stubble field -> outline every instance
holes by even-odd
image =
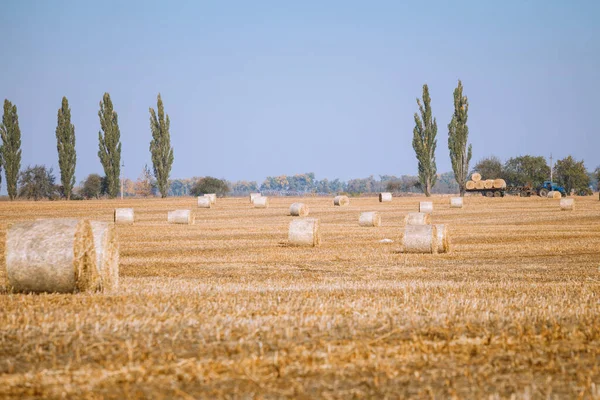
[[[433,223],[448,223],[452,245],[450,254],[416,255],[398,252],[405,213],[417,210],[420,198],[394,198],[393,203],[379,204],[376,198],[351,199],[350,207],[333,207],[332,198],[272,198],[269,210],[252,209],[247,198],[219,199],[214,209],[197,209],[193,198],[112,201],[0,203],[0,398],[281,398],[396,398],[400,397],[471,398],[600,398],[600,203],[596,197],[577,198],[574,212],[560,212],[557,200],[534,198],[465,198],[465,209],[449,209],[448,197],[434,197]],[[121,251],[121,290],[111,294],[37,295],[5,293],[4,242],[8,223],[24,220],[71,217],[110,221],[115,207],[134,207],[137,220],[134,226],[118,226]],[[312,217],[321,218],[322,244],[319,248],[296,248],[287,246],[288,208],[296,200],[309,205]],[[192,207],[197,220],[194,226],[167,225],[167,210]],[[381,211],[383,225],[374,229],[357,226],[360,211]],[[396,241],[391,244],[378,243],[386,237]]]

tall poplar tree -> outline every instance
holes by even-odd
[[[63,96],[61,108],[58,110],[56,134],[59,165],[61,176],[61,181],[63,188],[63,192],[67,200],[70,200],[75,180],[76,152],[75,147],[75,131],[74,126],[71,122],[71,112],[67,98]]]
[[[462,83],[459,79],[457,88],[454,91],[454,113],[448,127],[448,144],[451,162],[455,177],[460,191],[460,195],[464,197],[470,160],[472,155],[472,146],[467,144],[469,131],[467,126],[468,112],[468,98],[463,95],[463,88]],[[498,177],[493,177],[490,179],[495,179]]]
[[[150,143],[150,150],[152,158],[154,173],[158,188],[163,198],[167,197],[169,186],[168,181],[174,157],[173,148],[171,147],[169,127],[170,129],[170,120],[167,114],[165,118],[163,103],[159,92],[157,99],[157,112],[151,108],[149,109],[150,115],[150,125],[153,138]]]
[[[10,200],[14,200],[17,196],[17,184],[21,161],[21,134],[18,120],[17,107],[10,102],[9,100],[5,99],[4,104],[2,122],[0,126],[0,137],[2,141],[0,148],[0,155],[5,172],[7,189]]]
[[[427,84],[423,84],[423,102],[417,98],[417,102],[420,114],[414,113],[415,126],[413,133],[413,147],[415,151],[418,162],[418,170],[421,187],[427,197],[431,196],[431,189],[435,184],[437,177],[436,175],[437,171],[435,157],[437,126],[436,119],[432,117],[432,113],[430,104],[431,100]]]
[[[112,102],[109,94],[105,92],[103,99],[100,103],[99,117],[102,131],[99,132],[99,150],[98,155],[103,166],[107,183],[107,191],[110,198],[117,197],[120,187],[119,183],[120,175],[121,149],[120,134],[118,123],[118,114],[114,111]]]

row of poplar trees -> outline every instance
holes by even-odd
[[[109,93],[105,93],[101,102],[98,114],[101,128],[98,135],[99,139],[99,149],[98,154],[105,173],[107,195],[112,198],[117,197],[120,188],[121,148],[118,114],[114,109]],[[168,182],[174,157],[174,153],[170,141],[170,121],[169,116],[165,115],[163,103],[159,93],[157,99],[157,111],[150,107],[150,125],[152,136],[150,144],[150,150],[158,189],[163,198],[167,196],[169,187]],[[2,168],[4,168],[9,198],[13,201],[17,196],[17,185],[21,160],[21,137],[16,106],[8,100],[4,100],[4,111],[0,128],[0,137],[2,141],[0,147],[0,185]],[[71,197],[75,181],[76,152],[75,147],[75,128],[71,121],[71,112],[67,98],[63,97],[61,107],[58,111],[56,132],[57,148],[63,193],[68,201]]]
[[[431,100],[427,83],[423,87],[422,101],[417,99],[419,113],[414,113],[415,126],[413,133],[413,146],[418,162],[418,171],[420,184],[426,196],[430,196],[437,177],[437,170],[435,158],[435,152],[437,144],[437,121],[432,115]],[[463,83],[459,80],[454,92],[454,112],[448,127],[448,147],[453,171],[460,190],[460,195],[464,197],[472,152],[472,146],[467,144],[469,131],[467,126],[468,110],[468,99],[463,94]]]

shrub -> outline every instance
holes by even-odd
[[[209,193],[216,193],[220,197],[224,196],[230,192],[230,188],[225,180],[219,179],[212,177],[205,177],[198,180],[193,186],[190,193],[194,196],[198,196]]]

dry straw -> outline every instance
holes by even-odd
[[[391,202],[392,200],[392,193],[386,192],[381,192],[383,193],[379,193],[379,202]]]
[[[339,195],[341,196],[336,196],[334,199],[334,206],[345,206],[349,205],[350,201],[348,197],[344,195]]]
[[[475,189],[476,185],[474,181],[470,180],[466,182],[466,189],[471,190]]]
[[[463,206],[463,198],[461,197],[451,197],[450,200],[450,208],[462,208]]]
[[[198,208],[211,208],[213,203],[212,203],[210,198],[208,197],[198,197],[197,202]]]
[[[293,203],[290,207],[290,211],[289,211],[291,216],[299,216],[303,217],[308,215],[309,213],[309,208],[303,203],[296,202],[298,203]]]
[[[254,200],[259,197],[261,197],[261,193],[250,193],[250,203],[254,203]]]
[[[118,290],[119,282],[119,246],[116,231],[113,224],[105,222],[91,221],[94,244],[96,255],[96,265],[98,273],[101,279],[101,289],[105,291],[114,291]]]
[[[92,229],[89,221],[84,221],[68,219],[44,220],[16,223],[8,229],[5,246],[6,266],[9,289],[15,292],[54,292],[59,293],[92,292],[101,287],[101,282],[96,265],[96,257]]]
[[[561,199],[562,196],[560,192],[556,191],[550,191],[547,196],[548,198],[553,199]]]
[[[477,173],[473,173],[471,177],[471,180],[475,182],[481,181],[482,177],[481,178],[481,174]]]
[[[476,189],[480,190],[485,189],[485,181],[480,181],[482,180],[475,182],[475,189]]]
[[[493,188],[499,189],[503,189],[506,188],[507,185],[505,180],[503,179],[495,179],[493,182]]]
[[[419,211],[422,213],[432,213],[433,211],[433,203],[428,201],[421,201],[419,205]]]
[[[194,217],[191,210],[174,210],[168,212],[167,221],[171,224],[187,224],[189,225],[194,224]]]
[[[575,206],[574,199],[572,198],[562,198],[560,201],[560,209],[564,211],[573,210]]]
[[[407,225],[404,230],[403,243],[403,253],[437,253],[438,246],[437,241],[437,230],[435,225]]]
[[[490,179],[484,181],[484,188],[487,189],[492,189],[494,185],[494,180]]]
[[[268,208],[269,204],[269,202],[268,197],[258,196],[260,197],[255,197],[253,202],[254,206],[254,208]]]
[[[290,245],[301,246],[319,246],[321,241],[320,232],[320,226],[319,219],[313,218],[303,218],[301,219],[295,219],[290,222],[289,227],[288,240]]]
[[[214,193],[210,194],[204,194],[204,197],[209,198],[211,203],[212,204],[216,204],[217,197],[218,196]]]
[[[427,225],[431,224],[431,215],[427,213],[413,212],[407,214],[405,218],[405,225]]]
[[[359,225],[365,227],[377,227],[381,225],[381,217],[379,213],[377,212],[364,212],[360,214],[359,219]]]
[[[114,210],[114,222],[117,224],[133,224],[135,220],[134,216],[134,212],[133,208],[118,208]]]
[[[435,226],[437,233],[437,253],[448,253],[450,249],[450,242],[447,228],[445,224],[437,224],[433,226]]]

